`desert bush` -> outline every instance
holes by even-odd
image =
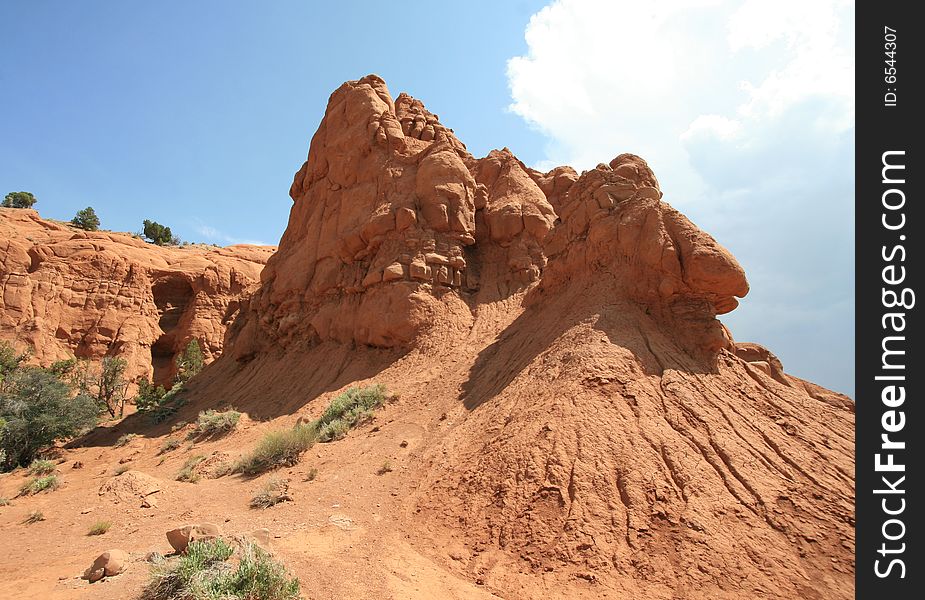
[[[205,411],[200,412],[196,424],[196,434],[200,436],[214,436],[223,434],[231,431],[236,427],[242,413],[232,410],[228,410],[220,412],[210,409]]]
[[[183,481],[193,483],[197,483],[200,479],[200,475],[195,472],[195,468],[206,458],[204,455],[197,455],[188,459],[176,476],[176,481]]]
[[[315,480],[318,474],[318,469],[313,467],[306,472],[304,480],[309,482]]]
[[[378,476],[384,475],[393,471],[392,463],[389,460],[385,460],[382,464],[377,471]]]
[[[114,444],[114,447],[122,447],[126,445],[135,439],[139,437],[138,434],[132,433],[121,435]]]
[[[130,466],[126,464],[124,464],[119,466],[114,470],[114,474],[115,476],[119,476],[130,470]]]
[[[4,422],[0,444],[4,459],[0,469],[5,470],[29,465],[41,449],[60,439],[72,437],[94,426],[97,422],[99,412],[94,399],[82,394],[72,397],[71,388],[52,374],[34,367],[19,367],[4,380],[5,388],[0,394],[0,419]]]
[[[298,579],[290,577],[285,567],[266,552],[252,543],[245,543],[240,548],[237,564],[229,564],[235,549],[222,539],[192,542],[184,555],[169,559],[156,559],[153,565],[149,582],[142,594],[142,600],[257,600],[296,600],[300,598]]]
[[[9,506],[11,503],[9,499],[4,497],[0,497],[0,506]]]
[[[297,463],[301,454],[313,445],[317,439],[318,433],[316,424],[299,424],[291,429],[271,432],[266,434],[258,443],[254,450],[240,459],[234,467],[234,471],[250,475],[258,474],[282,466],[290,466]]]
[[[19,353],[8,341],[0,341],[0,393],[5,392],[11,384],[13,375],[19,370],[21,365],[30,358],[30,351]]]
[[[351,423],[346,420],[339,419],[323,425],[319,428],[319,440],[323,442],[328,442],[343,439],[352,427]]]
[[[124,407],[127,400],[126,394],[128,383],[124,376],[128,361],[120,357],[105,357],[101,362],[93,393],[102,409],[107,410],[112,418],[121,418],[124,414]]]
[[[287,480],[278,479],[274,477],[267,482],[252,498],[250,504],[251,508],[259,508],[263,509],[268,508],[282,502],[293,500],[288,491],[289,485]]]
[[[141,380],[138,386],[138,393],[133,400],[139,412],[147,414],[150,421],[156,424],[164,422],[186,403],[185,399],[179,395],[183,388],[183,383],[176,383],[168,391],[161,385],[156,386],[146,380]]]
[[[36,459],[32,461],[28,468],[28,473],[34,476],[53,474],[57,467],[53,461]]]
[[[319,441],[325,442],[337,440],[343,438],[350,429],[370,419],[374,410],[383,405],[387,398],[384,385],[373,385],[362,388],[352,387],[333,399],[318,421],[319,435]]]
[[[61,483],[56,475],[47,475],[43,476],[35,477],[31,480],[23,485],[20,490],[20,495],[33,495],[45,491],[52,491],[58,488]]]
[[[87,534],[89,536],[95,536],[102,535],[108,532],[112,525],[112,522],[107,520],[98,521],[92,525]]]

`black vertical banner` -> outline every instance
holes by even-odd
[[[922,457],[925,452],[925,413],[922,409],[925,374],[921,318],[918,313],[923,269],[920,237],[925,236],[925,218],[919,210],[923,157],[920,151],[922,114],[921,73],[923,56],[921,22],[912,15],[920,6],[913,2],[878,2],[861,0],[856,11],[856,405],[856,562],[857,598],[893,600],[925,597],[925,565],[922,561],[925,538],[919,515],[924,510]]]

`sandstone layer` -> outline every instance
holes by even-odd
[[[438,117],[405,93],[393,99],[381,78],[369,76],[336,89],[290,192],[294,202],[287,230],[261,277],[261,285],[229,330],[228,352],[202,379],[201,401],[219,397],[255,412],[313,411],[320,395],[356,380],[377,381],[399,391],[425,432],[406,481],[403,528],[419,547],[457,571],[510,597],[600,597],[605,592],[628,598],[850,598],[853,590],[853,401],[785,374],[778,358],[758,344],[737,344],[716,317],[734,309],[749,289],[744,271],[727,250],[663,200],[657,179],[643,159],[626,153],[581,174],[565,166],[542,173],[527,167],[506,149],[476,159]]]
[[[199,245],[180,247],[158,247],[123,233],[87,232],[62,223],[41,219],[35,210],[0,208],[0,339],[7,339],[20,349],[31,348],[38,363],[45,364],[74,356],[97,361],[107,355],[126,358],[128,378],[154,377],[158,382],[166,382],[174,375],[174,358],[193,338],[198,340],[207,361],[216,358],[222,351],[226,327],[234,318],[244,297],[256,287],[261,269],[275,248],[242,245],[221,248]]]

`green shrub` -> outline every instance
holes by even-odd
[[[102,535],[108,532],[112,525],[112,521],[102,520],[93,524],[87,534],[89,536],[93,536]]]
[[[118,466],[114,471],[115,476],[119,476],[130,470],[130,466],[126,464]]]
[[[4,340],[0,342],[0,393],[5,392],[12,384],[13,375],[19,370],[21,365],[28,360],[31,352],[27,351],[21,353],[16,351],[14,347],[8,342]]]
[[[94,426],[98,418],[98,408],[94,400],[83,394],[72,397],[71,389],[52,374],[37,368],[20,366],[4,377],[0,394],[0,418],[4,423],[0,444],[5,459],[0,469],[5,470],[29,465],[41,449],[60,439],[72,437]]]
[[[201,371],[204,365],[204,358],[198,340],[192,339],[181,354],[176,358],[177,372],[176,378],[178,382],[183,383],[187,382]]]
[[[52,491],[58,488],[61,483],[56,475],[47,475],[45,476],[36,477],[23,485],[20,490],[20,495],[33,495],[45,491]]]
[[[192,483],[197,483],[201,477],[194,469],[206,458],[204,455],[197,455],[188,459],[176,476],[176,481],[184,481]]]
[[[54,473],[56,466],[54,462],[49,460],[42,460],[36,459],[29,465],[28,472],[29,474],[34,476],[41,475],[48,475]]]
[[[282,480],[274,477],[263,486],[251,500],[250,504],[251,508],[259,508],[263,509],[268,508],[282,502],[293,500],[288,491],[288,480]]]
[[[318,469],[313,467],[306,472],[305,478],[304,480],[309,482],[315,480],[318,474]]]
[[[233,548],[222,539],[192,542],[184,555],[169,559],[156,559],[152,567],[150,581],[142,593],[142,600],[298,600],[300,596],[298,579],[290,577],[284,566],[277,562],[266,552],[252,543],[246,543],[240,548],[238,561],[235,566],[228,562],[234,552]]]
[[[165,390],[163,386],[156,386],[143,379],[139,384],[137,396],[133,399],[139,412],[147,414],[150,421],[156,424],[164,422],[187,402],[180,394],[183,389],[183,383],[175,383],[169,390]]]
[[[254,475],[282,466],[290,466],[297,463],[301,454],[317,441],[327,442],[343,438],[350,429],[370,419],[374,410],[383,404],[388,399],[383,385],[373,385],[363,388],[353,387],[334,398],[319,419],[306,424],[299,424],[289,430],[272,432],[265,435],[253,452],[241,458],[235,466],[235,472]]]
[[[121,447],[125,446],[133,440],[139,437],[138,434],[132,433],[121,435],[114,444],[114,447]]]
[[[0,497],[0,506],[9,506],[11,503],[9,499],[4,497]]]
[[[228,410],[220,412],[210,409],[199,413],[196,425],[196,434],[203,436],[217,436],[231,431],[236,427],[242,413],[232,410]]]
[[[282,466],[290,466],[297,463],[301,454],[313,445],[317,439],[318,433],[316,423],[310,424],[299,424],[291,429],[271,432],[266,434],[251,453],[242,457],[234,467],[234,471],[250,475],[255,475]]]
[[[351,423],[346,420],[339,419],[323,425],[322,425],[319,431],[319,440],[323,442],[328,442],[343,439],[352,427]]]
[[[77,212],[75,216],[70,223],[79,228],[89,231],[98,231],[101,222],[92,207],[88,207]]]
[[[382,464],[377,471],[378,476],[384,475],[393,471],[392,463],[389,460],[385,460]]]
[[[373,385],[362,388],[352,387],[333,399],[318,421],[319,425],[319,441],[326,442],[342,439],[350,429],[359,425],[371,418],[373,410],[383,405],[387,398],[384,385]]]

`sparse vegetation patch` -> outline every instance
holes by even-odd
[[[30,524],[46,520],[44,514],[40,511],[32,511],[27,517],[23,523]]]
[[[211,409],[199,413],[196,425],[195,435],[205,437],[211,437],[225,434],[235,429],[241,416],[241,413],[233,410],[228,410],[220,412]]]
[[[372,416],[373,411],[383,405],[387,399],[385,387],[380,384],[360,388],[352,387],[333,399],[319,420],[319,441],[326,442],[342,439],[350,429],[368,421]]]
[[[253,451],[241,458],[235,466],[234,471],[250,475],[255,475],[283,466],[291,466],[297,463],[301,454],[317,441],[327,442],[342,439],[350,429],[370,419],[374,410],[384,404],[388,397],[384,385],[373,385],[362,388],[356,387],[350,388],[333,399],[320,418],[309,423],[296,424],[292,429],[272,432],[264,436]]]
[[[212,540],[192,542],[184,555],[174,558],[156,558],[152,566],[150,581],[142,594],[142,600],[296,600],[300,598],[298,579],[290,577],[285,567],[259,547],[251,543],[243,544],[234,558],[234,548],[220,538]]]
[[[167,439],[162,445],[159,454],[165,454],[169,452],[173,451],[179,448],[182,442],[178,439]]]
[[[258,443],[255,449],[250,453],[241,458],[235,466],[234,471],[250,475],[256,475],[283,466],[290,466],[297,463],[301,454],[313,445],[317,439],[318,435],[316,423],[297,425],[291,429],[271,432],[265,435]]]
[[[52,491],[58,488],[61,483],[56,475],[48,475],[36,477],[23,485],[20,491],[20,495],[32,495],[47,491]]]
[[[204,455],[197,455],[188,459],[176,476],[176,481],[183,481],[193,483],[197,483],[201,478],[199,474],[195,472],[195,468],[206,458]]]
[[[288,491],[289,485],[287,480],[280,479],[275,477],[270,480],[255,494],[250,503],[250,507],[263,509],[268,508],[282,502],[293,500]]]
[[[87,534],[89,536],[93,536],[102,535],[108,532],[112,525],[111,521],[102,520],[98,521],[92,525]]]
[[[123,435],[118,438],[113,447],[121,447],[125,446],[133,440],[139,437],[138,434],[133,433],[129,433]]]
[[[56,466],[54,462],[49,460],[41,460],[37,459],[32,461],[28,469],[29,475],[38,476],[49,475],[55,472]]]

